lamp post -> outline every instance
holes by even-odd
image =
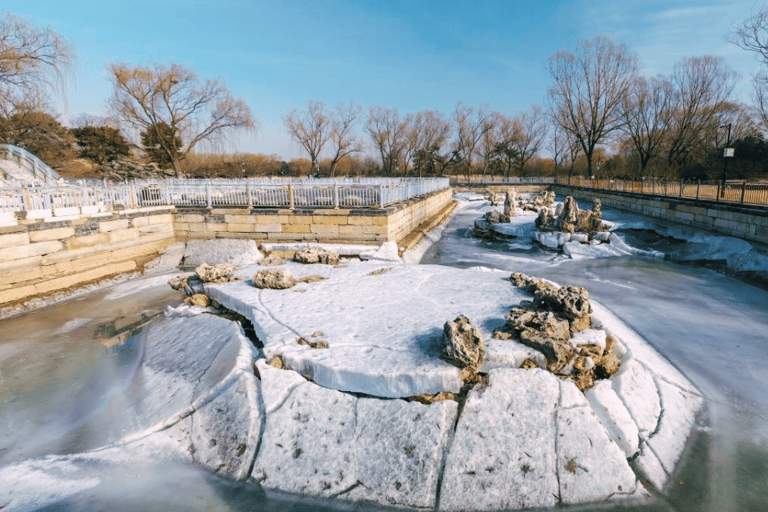
[[[727,127],[727,139],[723,154],[724,158],[724,164],[722,176],[721,180],[720,193],[720,197],[723,198],[725,197],[725,189],[727,176],[728,160],[731,157],[733,157],[733,148],[729,148],[730,144],[731,128],[731,124],[730,124],[720,126],[721,129]]]

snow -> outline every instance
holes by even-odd
[[[605,346],[607,333],[618,339],[613,350],[623,360],[619,373],[582,394],[573,383],[539,369],[525,370],[518,368],[527,357],[545,366],[543,354],[516,341],[492,339],[493,330],[505,323],[505,313],[530,296],[509,283],[509,273],[483,267],[467,269],[414,265],[444,228],[437,228],[401,260],[393,243],[354,249],[365,261],[345,261],[340,266],[285,264],[296,277],[321,276],[326,280],[301,283],[288,290],[257,290],[249,280],[206,286],[208,296],[251,320],[264,352],[257,350],[236,323],[208,314],[211,308],[171,307],[143,332],[141,362],[130,385],[123,436],[110,446],[83,454],[36,459],[0,468],[0,481],[12,483],[10,489],[0,489],[0,503],[11,510],[42,507],[100,484],[98,472],[87,467],[89,461],[182,460],[235,479],[252,478],[268,490],[394,506],[446,510],[487,510],[647,498],[638,474],[662,491],[681,456],[704,401],[691,382],[603,305],[592,300],[594,328],[575,334],[572,344]],[[462,386],[459,369],[440,359],[442,325],[463,313],[481,330],[487,348],[481,370],[488,377],[470,389],[461,412],[457,401],[449,399],[427,405],[401,398],[446,391],[457,394]],[[566,253],[573,258],[623,254],[639,254],[613,233],[608,244],[565,243]],[[187,249],[188,256],[211,255],[244,265],[259,258],[249,249],[241,259],[239,245]],[[122,297],[169,279],[158,276],[116,286],[106,299]],[[515,216],[504,230],[524,231],[536,214]],[[300,338],[326,341],[329,348],[313,348],[296,342]],[[80,317],[59,329],[74,330],[91,320]],[[487,208],[487,203],[464,202],[461,211]],[[260,267],[250,265],[236,271],[247,279]],[[278,370],[266,362],[279,355],[287,368]]]
[[[50,333],[54,335],[66,333],[74,330],[80,327],[89,323],[93,319],[87,318],[76,318],[66,322],[60,327]]]
[[[630,458],[638,452],[639,435],[638,429],[629,412],[613,389],[609,380],[601,380],[590,389],[586,390],[585,394],[593,409],[602,424],[611,434],[611,438],[616,441],[624,452],[626,458]]]
[[[0,481],[4,483],[0,487],[0,503],[4,510],[14,511],[29,510],[36,510],[58,502],[74,494],[96,486],[101,482],[97,476],[82,478],[70,474],[76,469],[75,465],[68,461],[51,457],[41,459],[24,461],[20,463],[0,468]]]
[[[178,268],[183,258],[186,246],[185,242],[178,242],[170,245],[165,248],[161,256],[150,262],[145,267],[145,272],[151,272],[155,273],[160,272],[167,272],[172,271]]]
[[[397,244],[391,241],[383,243],[378,249],[373,251],[361,252],[360,259],[389,261],[394,262],[401,262],[401,258],[399,257]]]
[[[214,240],[188,240],[184,253],[183,264],[189,267],[196,267],[203,263],[207,263],[211,265],[220,264],[229,264],[235,266],[244,266],[256,263],[264,259],[254,240],[236,239],[216,239]]]
[[[444,323],[462,313],[481,328],[485,339],[490,340],[493,328],[504,323],[504,315],[525,296],[508,282],[508,273],[498,271],[462,270],[444,267],[395,265],[385,274],[371,275],[381,264],[351,261],[343,268],[333,268],[323,265],[304,266],[288,263],[293,274],[320,273],[328,280],[303,285],[304,294],[293,290],[257,290],[247,281],[205,287],[211,298],[249,318],[253,322],[268,359],[280,354],[288,366],[325,387],[385,397],[403,397],[443,391],[458,392],[461,386],[458,369],[438,357],[441,351],[440,338]],[[296,343],[299,336],[308,340],[318,331],[330,346],[326,349],[315,349]],[[513,350],[520,350],[512,344],[506,344]]]
[[[628,360],[621,368],[615,379],[614,388],[631,415],[637,425],[641,440],[647,439],[656,429],[661,409],[659,395],[651,373],[635,360]]]
[[[467,397],[446,462],[439,509],[445,511],[514,509],[530,507],[548,507],[556,505],[559,492],[557,477],[555,411],[558,405],[560,391],[557,378],[542,370],[494,369],[488,375],[487,384],[474,388]]]
[[[686,432],[691,432],[694,426],[696,415],[703,405],[703,400],[699,395],[689,393],[659,378],[657,382],[659,388],[662,408],[658,430],[647,442],[660,462],[666,473],[671,474],[686,444],[687,436],[680,434]]]
[[[573,335],[569,341],[574,347],[578,349],[583,345],[595,345],[601,347],[601,353],[605,350],[606,342],[606,331],[599,329],[586,329]]]
[[[267,416],[259,453],[254,465],[252,476],[265,488],[318,496],[335,497],[356,501],[365,500],[385,505],[395,504],[413,507],[432,508],[434,503],[442,457],[457,411],[457,402],[447,401],[426,405],[414,402],[361,398],[321,387],[304,379],[296,372],[272,368],[260,361],[258,366],[262,381]]]
[[[602,427],[594,412],[588,407],[576,407],[557,411],[557,465],[559,480],[560,497],[563,503],[570,504],[603,500],[616,493],[629,494],[635,491],[637,485],[637,478],[628,464],[624,453]]]

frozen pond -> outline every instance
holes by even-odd
[[[464,267],[481,266],[528,273],[564,284],[588,287],[591,295],[637,331],[705,393],[709,415],[669,496],[644,507],[632,506],[631,510],[698,511],[763,510],[768,509],[768,392],[768,291],[700,266],[684,265],[657,258],[632,256],[575,260],[542,250],[530,243],[530,227],[521,226],[520,237],[507,242],[490,242],[473,238],[471,224],[488,206],[479,200],[462,209],[447,226],[441,239],[427,253],[423,262]],[[180,302],[179,294],[169,289],[166,276],[120,285],[2,321],[0,333],[0,466],[50,454],[71,455],[62,470],[85,480],[98,476],[101,483],[55,502],[43,500],[42,510],[134,510],[160,507],[171,510],[382,510],[377,507],[325,501],[296,500],[290,496],[266,495],[256,484],[230,482],[189,464],[171,459],[152,460],[144,464],[119,462],[106,456],[100,460],[79,460],[76,454],[125,434],[130,425],[122,401],[141,347],[131,345],[119,351],[109,347],[110,340],[130,332],[168,305]],[[630,231],[620,236],[647,249],[665,250],[659,242]],[[633,218],[605,210],[607,219],[635,222]],[[30,478],[35,478],[35,467],[29,466]]]

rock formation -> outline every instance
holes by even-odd
[[[304,248],[294,254],[294,260],[301,263],[310,264],[320,263],[324,264],[335,265],[339,263],[339,255],[322,247],[313,246]]]
[[[466,381],[471,379],[477,372],[482,361],[484,346],[482,335],[478,329],[463,315],[459,315],[455,320],[446,322],[444,326],[442,338],[444,346],[442,357],[451,362],[462,369],[462,379]]]
[[[219,283],[228,282],[232,280],[229,276],[236,268],[227,264],[210,265],[203,263],[195,269],[195,272],[200,279],[205,283]]]
[[[516,189],[513,187],[509,187],[506,192],[504,204],[504,214],[508,217],[512,217],[516,215],[517,193]]]
[[[261,266],[276,266],[281,265],[285,263],[284,259],[274,254],[270,254],[263,259],[260,263]]]
[[[587,290],[582,287],[559,287],[549,282],[515,272],[509,279],[516,285],[533,294],[533,301],[521,303],[521,307],[512,308],[506,318],[506,331],[510,332],[524,344],[543,353],[547,361],[547,370],[556,374],[570,377],[579,389],[583,390],[592,387],[596,379],[605,379],[618,372],[620,362],[613,349],[615,340],[604,332],[591,329],[591,307]],[[496,338],[503,339],[507,336],[500,335]]]
[[[598,198],[593,204],[593,210],[580,210],[573,196],[567,196],[564,202],[557,207],[554,216],[549,208],[543,208],[539,210],[539,216],[535,222],[537,230],[534,237],[543,246],[554,249],[561,248],[566,242],[573,242],[588,243],[592,241],[596,243],[602,243],[608,241],[609,237],[600,233],[608,233],[609,226],[602,222],[601,202]]]
[[[505,223],[511,222],[509,216],[496,210],[491,210],[493,211],[486,212],[484,216],[484,220],[490,224]]]
[[[540,211],[541,208],[546,208],[551,206],[554,204],[556,196],[553,191],[542,191],[530,200],[521,205],[522,209],[526,211]]]
[[[252,278],[253,285],[257,288],[264,289],[287,289],[292,287],[296,283],[291,274],[290,270],[286,269],[279,269],[277,270],[260,270],[255,272]]]
[[[194,306],[203,307],[208,307],[211,303],[210,299],[204,294],[196,294],[186,298],[184,301],[185,304]]]

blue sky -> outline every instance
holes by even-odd
[[[675,63],[688,56],[720,55],[742,75],[734,99],[749,103],[750,75],[759,69],[754,57],[725,40],[734,27],[765,5],[752,0],[698,2],[685,0],[496,1],[357,1],[133,0],[111,2],[68,0],[2,0],[1,10],[16,14],[39,26],[50,26],[75,45],[79,61],[68,89],[68,107],[58,106],[63,121],[82,113],[105,115],[111,89],[105,68],[109,62],[181,64],[193,68],[201,78],[221,78],[236,97],[246,100],[258,121],[259,129],[228,144],[227,150],[275,154],[287,159],[303,155],[299,146],[289,140],[281,118],[293,108],[302,108],[308,100],[319,100],[331,105],[352,100],[366,108],[373,106],[396,107],[403,113],[433,108],[449,115],[457,99],[471,105],[488,104],[492,109],[514,114],[536,104],[544,105],[550,78],[545,65],[550,54],[598,34],[606,34],[638,54],[644,75],[670,74]]]

